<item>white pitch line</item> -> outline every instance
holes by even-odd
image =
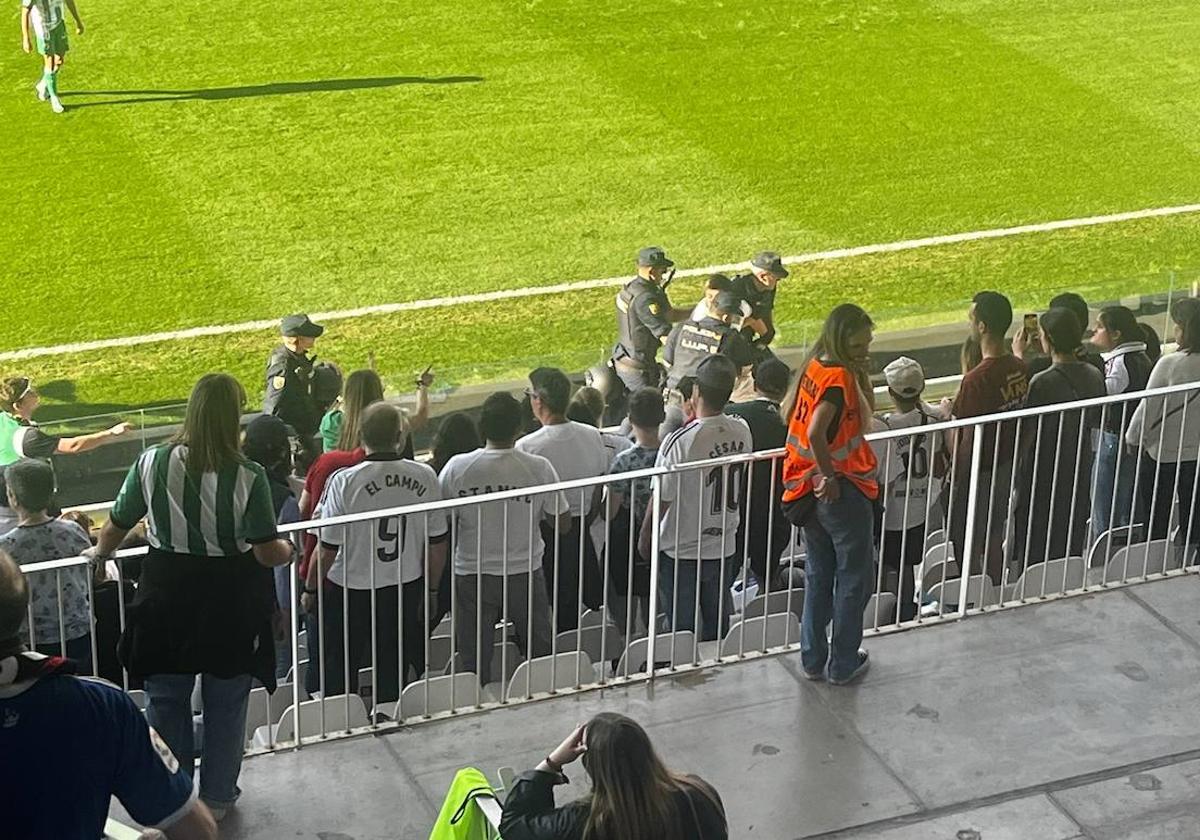
[[[945,245],[1104,225],[1142,219],[1171,216],[1200,212],[1200,203],[1103,215],[935,236],[807,253],[783,258],[784,264],[793,265],[920,249]],[[314,321],[331,321],[402,312],[498,301],[624,285],[632,275],[622,276],[404,302],[390,303],[329,312],[310,313]],[[146,334],[0,352],[0,362],[135,346],[153,343],[264,330],[277,327],[278,318]],[[691,277],[746,269],[750,264],[743,262],[679,270],[676,277]]]

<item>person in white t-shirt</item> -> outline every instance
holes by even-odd
[[[658,589],[663,609],[673,630],[694,630],[698,613],[702,620],[701,639],[709,640],[724,636],[732,610],[728,590],[740,565],[736,535],[739,523],[744,466],[723,466],[682,470],[663,477],[660,486],[661,519]],[[737,367],[725,356],[705,358],[697,370],[690,403],[695,419],[665,439],[655,465],[669,468],[753,451],[751,431],[743,419],[723,413],[737,380]],[[645,556],[650,556],[654,514],[651,506],[643,520],[639,548]]]
[[[939,510],[941,479],[944,472],[940,434],[934,432],[888,439],[872,443],[879,465],[879,482],[883,492],[882,560],[884,568],[884,588],[897,593],[901,620],[916,618],[914,570],[923,558],[928,512]],[[925,387],[924,373],[921,365],[911,358],[901,357],[888,364],[883,371],[896,410],[881,419],[886,429],[918,428],[947,419],[940,410],[920,399]],[[881,623],[893,618],[880,616]]]
[[[557,531],[552,524],[543,524],[542,534],[545,545],[544,567],[548,569],[547,583],[556,618],[557,632],[576,629],[581,609],[579,602],[581,576],[583,605],[597,610],[603,602],[603,583],[594,543],[586,533],[599,512],[603,488],[596,486],[567,492],[571,517],[568,526]],[[516,448],[520,451],[542,456],[552,464],[561,481],[605,475],[611,462],[605,443],[596,428],[566,419],[571,389],[570,381],[561,370],[542,367],[530,372],[528,394],[534,415],[543,427],[517,441]]]
[[[319,563],[311,563],[304,597],[306,611],[312,612],[317,581],[324,580],[324,590],[317,605],[323,616],[323,630],[324,692],[330,696],[345,692],[348,672],[350,693],[357,692],[359,668],[374,667],[375,699],[380,702],[398,699],[401,685],[424,672],[424,610],[426,578],[436,587],[445,561],[448,531],[446,513],[436,510],[320,528]],[[400,455],[409,436],[405,415],[392,404],[378,402],[365,409],[360,421],[360,439],[366,455],[363,461],[332,474],[320,501],[321,519],[441,500],[438,478],[430,466],[405,459]],[[372,624],[376,646],[372,653]]]
[[[493,627],[505,614],[513,622],[518,644],[527,658],[550,654],[553,639],[548,596],[542,568],[544,547],[540,526],[546,518],[565,520],[571,512],[565,495],[552,491],[454,509],[453,605],[456,614],[455,635],[464,671],[477,673],[482,684],[492,682]],[[509,393],[497,392],[483,403],[478,428],[485,441],[484,447],[452,457],[443,467],[440,477],[443,498],[451,499],[557,483],[560,479],[548,459],[513,448],[522,420],[521,406]]]

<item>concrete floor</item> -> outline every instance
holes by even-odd
[[[243,799],[223,825],[223,838],[318,838],[322,840],[424,840],[456,768],[473,764],[493,776],[501,764],[522,769],[539,761],[575,724],[600,710],[617,710],[641,720],[669,765],[707,777],[724,796],[733,837],[778,840],[818,836],[887,840],[1109,840],[1200,838],[1200,578],[1192,576],[1055,602],[870,640],[873,669],[857,687],[837,688],[800,679],[797,653],[739,663],[642,685],[594,692],[414,727],[388,736],[326,744],[247,760],[242,774]],[[585,780],[579,768],[562,798],[583,792]]]

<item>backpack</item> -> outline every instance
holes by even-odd
[[[475,798],[481,796],[494,796],[493,789],[484,774],[476,768],[464,768],[457,772],[444,801],[440,814],[432,829],[429,840],[487,840],[491,835],[488,822],[480,810],[471,806]]]

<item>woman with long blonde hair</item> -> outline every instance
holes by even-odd
[[[698,777],[670,771],[658,757],[644,729],[635,720],[619,714],[606,712],[579,726],[534,769],[519,776],[505,802],[500,831],[505,840],[727,840],[727,822],[720,797],[710,785]],[[552,787],[564,781],[563,768],[580,757],[593,789],[582,799],[555,808]]]

